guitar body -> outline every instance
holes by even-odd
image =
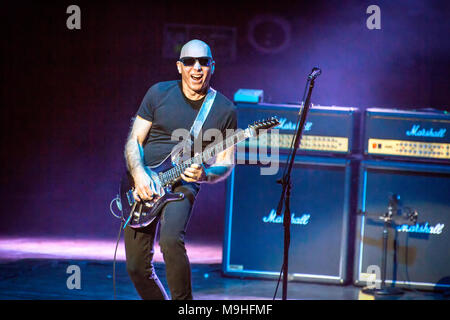
[[[272,118],[254,123],[244,130],[240,130],[224,140],[206,148],[203,152],[189,159],[179,158],[176,165],[173,164],[171,154],[157,166],[145,168],[150,177],[156,185],[156,189],[161,191],[159,196],[150,201],[135,201],[133,194],[135,188],[134,181],[130,173],[126,172],[121,181],[120,188],[120,198],[123,217],[126,219],[124,228],[128,225],[132,228],[138,229],[146,227],[160,215],[165,205],[169,202],[182,200],[184,197],[184,193],[176,193],[172,192],[174,185],[180,181],[182,172],[193,163],[200,164],[206,163],[216,155],[223,151],[248,138],[257,136],[261,130],[271,129],[280,123],[276,118]]]
[[[184,197],[184,193],[172,193],[172,186],[174,184],[162,188],[163,192],[157,200],[145,201],[136,201],[133,196],[134,187],[135,187],[133,178],[129,172],[127,171],[121,179],[120,190],[120,197],[123,216],[127,219],[125,224],[135,229],[144,228],[153,222],[161,213],[165,205],[169,202],[182,200]],[[169,157],[156,167],[146,167],[147,172],[155,183],[157,184],[158,190],[161,185],[159,178],[159,172],[164,172],[172,168],[171,158]]]

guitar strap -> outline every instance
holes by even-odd
[[[196,139],[211,109],[211,108],[216,96],[216,90],[214,90],[211,86],[208,93],[209,94],[207,94],[203,103],[191,128],[190,133],[190,134],[194,140]]]
[[[211,87],[210,87],[208,92],[202,105],[196,117],[190,130],[190,137],[182,142],[180,147],[174,149],[174,151],[172,154],[172,162],[177,164],[181,162],[183,154],[187,154],[187,151],[190,151],[191,145],[192,147],[193,142],[197,137],[200,132],[203,125],[210,111],[215,99],[217,91]]]

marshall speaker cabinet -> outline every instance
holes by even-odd
[[[346,279],[348,236],[348,222],[349,214],[348,201],[350,193],[350,171],[349,160],[306,156],[297,156],[292,173],[293,186],[291,194],[291,235],[289,265],[289,279],[293,280],[342,284]],[[276,175],[262,175],[264,167],[258,164],[243,163],[250,155],[238,153],[236,166],[228,180],[227,207],[223,256],[223,271],[225,275],[245,277],[278,278],[283,263],[284,231],[281,216],[276,216],[276,209],[281,192],[281,185],[275,182],[281,177],[287,155],[281,155],[278,163],[279,169]]]
[[[394,222],[389,229],[388,239],[386,283],[395,282],[395,286],[428,289],[450,288],[450,233],[448,229],[450,225],[450,166],[432,165],[379,161],[363,161],[361,165],[360,197],[359,206],[368,215],[360,215],[357,220],[354,280],[356,284],[365,285],[369,272],[370,266],[381,267],[383,222],[376,217],[388,211],[388,199],[393,193],[400,197],[399,215],[407,216],[408,212],[417,211],[418,217],[415,223]]]

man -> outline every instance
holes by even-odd
[[[144,167],[157,165],[167,157],[178,142],[172,138],[172,131],[179,129],[184,129],[189,131],[203,103],[210,87],[209,83],[215,67],[210,48],[207,44],[199,40],[191,40],[182,47],[179,60],[176,64],[182,80],[157,83],[148,90],[138,110],[125,147],[125,155],[127,167],[135,182],[134,198],[138,201],[143,200],[150,200],[157,196],[158,191]],[[194,163],[183,172],[181,182],[174,188],[174,192],[182,192],[185,196],[183,200],[168,203],[162,211],[159,221],[160,245],[166,267],[166,276],[172,299],[192,299],[191,276],[190,266],[184,243],[184,237],[194,201],[199,189],[200,184],[216,182],[226,178],[232,169],[234,157],[234,148],[230,148],[217,155],[213,164],[207,168]],[[147,228],[137,230],[127,226],[124,233],[127,267],[128,272],[141,298],[146,299],[169,299],[154,270],[152,262],[154,241],[158,222],[153,222]],[[226,129],[236,129],[236,114],[234,104],[218,92],[202,127],[203,131],[214,128],[225,134]],[[208,142],[203,141],[202,145],[206,146]]]

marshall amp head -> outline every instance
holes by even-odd
[[[299,148],[299,153],[322,155],[326,154],[339,155],[346,155],[355,153],[357,148],[354,137],[356,115],[359,114],[355,108],[339,107],[312,106],[308,113]],[[257,138],[248,140],[237,147],[247,147],[249,152],[256,152],[256,148],[264,147],[269,149],[277,147],[280,153],[286,153],[290,149],[293,138],[296,132],[296,126],[299,113],[301,109],[301,105],[279,105],[262,103],[258,104],[237,103],[238,123],[238,127],[242,127],[246,123],[255,117],[260,118],[269,118],[275,115],[281,123],[268,134],[262,134]]]
[[[424,112],[404,111],[388,109],[374,109],[366,109],[364,140],[364,151],[365,155],[378,157],[404,159],[408,159],[444,162],[449,162],[450,158],[450,114],[442,111],[430,111]]]

